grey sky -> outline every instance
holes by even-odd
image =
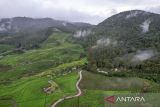
[[[158,13],[160,13],[160,0],[0,0],[0,17],[10,17],[19,16],[36,17],[40,18],[41,17],[50,17],[56,19],[70,21],[75,21],[88,22],[94,24],[96,24],[102,21],[108,17],[119,12],[127,10],[138,9],[150,11]]]

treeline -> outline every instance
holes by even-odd
[[[113,16],[107,19],[93,28],[92,30],[94,33],[90,35],[89,36],[76,38],[77,42],[78,42],[83,45],[83,46],[86,50],[87,55],[89,63],[87,69],[91,70],[89,71],[97,72],[97,68],[108,69],[112,70],[113,71],[125,71],[129,71],[138,73],[159,74],[160,72],[160,24],[158,23],[160,20],[160,15],[149,13],[142,11],[135,10],[135,11],[122,12],[122,13]],[[148,31],[144,32],[143,33],[143,28],[141,27],[146,21],[150,22],[148,26]],[[126,16],[136,12],[138,15],[130,18],[126,18]],[[150,53],[146,53],[140,54],[138,53],[142,51],[147,51],[145,50],[150,50],[154,52]],[[142,57],[142,61],[141,58],[137,60],[136,57]]]
[[[0,44],[4,44],[8,45],[16,47],[14,48],[17,49],[26,49],[39,48],[39,44],[48,38],[48,37],[52,32],[52,30],[50,29],[46,29],[44,30],[33,32],[20,32],[12,34],[8,34],[5,36],[1,36],[0,39]]]

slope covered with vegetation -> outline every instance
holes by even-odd
[[[160,19],[160,15],[143,11],[138,10],[134,10],[130,11],[122,12],[113,16],[112,16],[99,24],[92,30],[92,34],[90,36],[82,37],[81,37],[77,40],[83,40],[82,44],[88,51],[88,57],[89,63],[88,68],[90,71],[97,72],[102,70],[97,70],[97,68],[103,69],[107,69],[114,72],[111,72],[111,73],[124,71],[123,72],[118,74],[119,76],[122,74],[125,76],[132,74],[137,74],[137,76],[139,76],[152,80],[156,82],[160,82],[159,78],[160,58],[160,25],[159,23]],[[155,74],[154,76],[151,74]],[[144,75],[147,74],[147,76]]]
[[[128,11],[117,14],[107,19],[93,28],[90,28],[90,25],[83,23],[66,23],[59,21],[53,26],[53,20],[49,19],[45,20],[39,19],[34,26],[29,22],[21,28],[21,32],[14,32],[14,29],[9,32],[1,32],[0,37],[0,102],[0,106],[8,106],[17,105],[21,107],[40,107],[49,106],[59,99],[62,99],[66,96],[71,96],[76,93],[76,82],[78,79],[78,71],[83,68],[82,79],[80,84],[80,88],[83,93],[81,96],[74,98],[65,100],[58,104],[58,107],[102,107],[105,105],[104,98],[108,95],[140,92],[141,93],[155,93],[160,91],[160,69],[159,71],[160,65],[160,15],[138,10],[131,11]],[[44,25],[43,29],[36,25]],[[33,22],[36,20],[30,19],[26,19]],[[21,23],[15,22],[21,27]],[[33,26],[33,30],[29,31],[32,28]],[[158,96],[155,96],[156,99]]]
[[[0,62],[0,80],[1,78],[0,87],[0,106],[5,106],[9,107],[10,106],[17,105],[21,107],[42,107],[51,105],[52,103],[53,102],[64,96],[73,94],[77,91],[75,85],[78,78],[78,73],[75,73],[79,70],[77,68],[82,66],[86,63],[86,59],[81,59],[79,54],[83,53],[83,49],[79,44],[75,44],[72,38],[70,33],[56,32],[55,32],[49,36],[48,39],[43,42],[38,49],[34,49],[26,51],[23,53],[12,54],[5,56],[1,57]],[[51,93],[45,92],[45,89],[50,89]]]

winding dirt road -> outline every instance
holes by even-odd
[[[77,94],[72,96],[68,96],[63,98],[61,98],[54,103],[51,107],[55,107],[61,102],[67,99],[69,99],[77,97],[81,95],[82,93],[81,88],[80,90],[79,83],[81,82],[82,78],[82,71],[80,71],[79,74],[79,79],[76,84],[77,92]]]

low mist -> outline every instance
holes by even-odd
[[[140,26],[142,28],[142,32],[145,33],[149,31],[149,27],[151,22],[151,20],[147,20],[143,22]]]
[[[73,36],[77,38],[82,37],[88,36],[89,34],[94,33],[90,30],[80,30],[76,32]]]
[[[139,51],[135,54],[131,60],[133,62],[142,62],[146,60],[150,59],[156,55],[156,52],[152,50],[145,50],[143,51]]]

